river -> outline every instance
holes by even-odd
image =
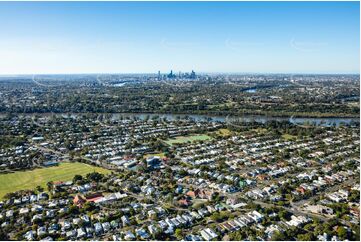
[[[183,114],[143,113],[107,113],[103,115],[111,115],[113,120],[124,118],[128,119],[132,119],[136,118],[142,120],[155,118],[160,119],[174,120],[183,119],[191,119],[197,121],[231,122],[233,121],[267,123],[265,122],[270,121],[288,121],[291,123],[301,125],[308,124],[306,125],[329,126],[336,126],[354,124],[360,124],[360,118],[321,118],[311,117],[307,118],[293,117],[274,117],[262,115],[252,115],[246,114],[242,116],[223,116],[211,115]],[[56,115],[61,115],[64,117],[75,117],[83,114],[81,113],[57,113]],[[32,114],[20,114],[18,115],[33,116],[50,116],[55,114],[52,113],[40,113]],[[0,117],[5,117],[5,114],[0,114]]]
[[[182,114],[159,114],[137,113],[117,113],[112,115],[113,119],[126,118],[137,118],[143,120],[147,118],[158,118],[170,120],[185,119],[185,118],[192,119],[198,121],[206,121],[225,122],[228,120],[230,122],[237,120],[237,121],[248,122],[254,122],[265,123],[268,121],[288,121],[292,123],[301,125],[306,124],[322,126],[339,126],[343,124],[359,123],[359,118],[313,118],[277,117],[272,117],[260,115],[244,115],[240,117],[234,117],[218,116],[204,115],[200,115],[188,114],[190,115]]]

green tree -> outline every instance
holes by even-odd
[[[299,234],[297,237],[298,240],[303,241],[314,241],[315,239],[314,235],[311,233],[307,233],[305,234]]]
[[[337,229],[337,234],[339,238],[343,240],[347,238],[347,231],[343,226],[339,226]]]
[[[271,240],[274,241],[282,241],[287,240],[287,238],[284,233],[278,231],[276,232],[272,235],[272,236]]]
[[[80,175],[75,175],[73,179],[73,183],[75,184],[79,181],[82,181],[83,179],[84,178]]]
[[[47,188],[50,193],[53,189],[53,184],[54,186],[53,181],[49,181],[47,184]]]
[[[88,174],[86,175],[88,176],[86,176],[88,180],[99,182],[103,177],[103,175],[97,172],[93,172]]]
[[[182,231],[180,228],[177,228],[175,231],[175,235],[178,240],[181,240],[183,238]]]
[[[36,188],[36,192],[37,191],[40,193],[44,191],[44,188],[40,186],[37,186]]]

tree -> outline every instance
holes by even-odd
[[[182,231],[180,228],[177,228],[175,231],[175,235],[178,240],[181,240],[183,238]]]
[[[339,226],[337,229],[337,233],[339,238],[343,240],[347,238],[347,231],[343,226]]]
[[[51,192],[53,189],[53,181],[49,181],[47,184],[48,191]]]
[[[287,239],[284,233],[278,231],[276,232],[272,235],[272,236],[271,240],[274,241],[282,241],[287,240]]]
[[[0,240],[3,241],[9,240],[7,233],[2,230],[0,230]]]
[[[357,203],[359,203],[360,199],[360,191],[355,190],[351,190],[350,194],[348,200],[349,198],[349,201]]]
[[[297,237],[298,240],[303,241],[314,241],[315,239],[314,235],[311,233],[307,233],[305,234],[299,234]]]
[[[284,210],[281,210],[278,214],[279,217],[286,220],[289,220],[291,215],[288,211]]]
[[[40,193],[44,191],[44,188],[40,186],[38,186],[37,185],[36,190]]]
[[[78,214],[79,214],[79,208],[75,205],[71,205],[69,208],[68,214],[73,214],[71,215]]]
[[[79,181],[82,181],[83,179],[84,178],[80,175],[75,175],[73,179],[73,183],[75,184]]]
[[[88,180],[90,180],[98,182],[103,178],[103,175],[97,172],[94,172],[87,174],[87,176],[86,176]]]
[[[351,226],[351,230],[355,232],[356,233],[352,233],[352,237],[351,240],[356,241],[360,241],[360,226],[358,225],[352,224]]]

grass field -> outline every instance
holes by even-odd
[[[297,136],[295,136],[288,134],[283,134],[282,137],[283,139],[288,140],[293,140],[297,139]]]
[[[72,180],[73,176],[78,174],[81,175],[85,175],[94,171],[105,174],[110,173],[108,170],[86,164],[80,163],[62,163],[57,166],[46,168],[40,168],[29,171],[20,171],[12,173],[0,175],[0,199],[7,193],[25,189],[33,189],[39,186],[46,188],[47,182],[52,181],[67,181]]]
[[[179,136],[173,139],[169,139],[165,141],[168,145],[171,145],[179,143],[185,143],[189,141],[191,142],[194,141],[203,140],[207,140],[211,139],[211,137],[207,135],[192,135],[190,136]]]
[[[223,136],[228,136],[232,134],[232,132],[228,129],[219,129],[217,132],[218,135]]]
[[[153,154],[146,154],[142,157],[145,158],[146,158],[154,156],[159,156],[157,157],[164,158],[165,156],[165,154],[163,153],[157,153]]]

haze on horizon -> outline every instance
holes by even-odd
[[[338,73],[342,74],[359,73],[360,60],[360,23],[359,2],[0,2],[0,75],[21,74],[128,73],[149,73],[175,71],[192,71],[214,73]]]

